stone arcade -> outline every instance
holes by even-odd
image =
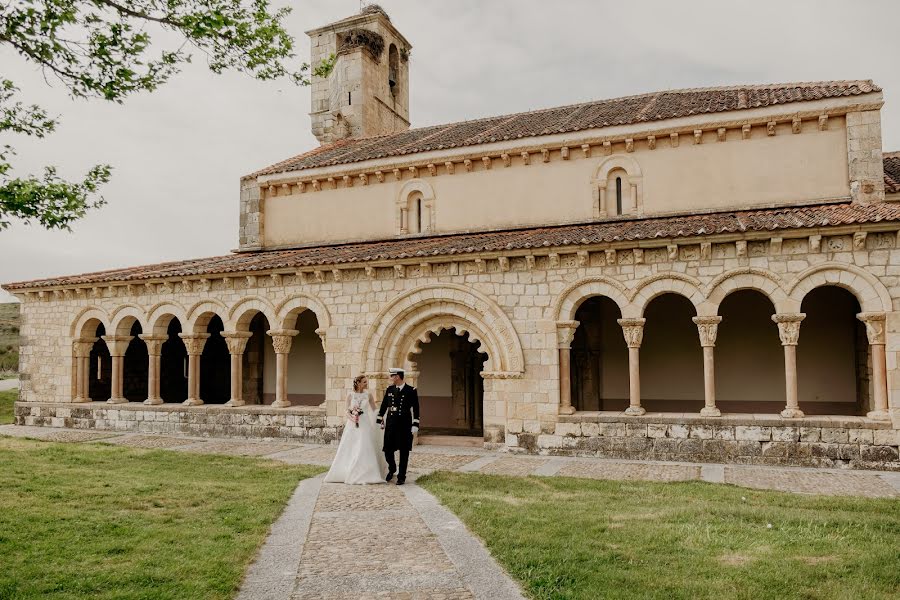
[[[322,146],[241,178],[239,250],[226,256],[4,285],[22,301],[21,396],[16,408],[16,423],[138,431],[298,438],[328,442],[341,431],[343,398],[353,375],[365,371],[381,393],[389,366],[403,365],[421,394],[424,427],[483,436],[485,446],[519,452],[659,459],[900,469],[900,155],[881,153],[881,90],[870,81],[815,82],[670,91],[409,130],[408,73],[411,46],[381,10],[369,10],[310,32],[313,63],[336,53],[334,70],[312,86],[312,127]]]

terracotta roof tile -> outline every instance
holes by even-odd
[[[900,193],[900,152],[883,153],[884,178],[885,182],[885,192],[889,194],[896,193]]]
[[[647,122],[680,117],[770,106],[780,104],[862,94],[881,91],[871,80],[857,80],[720,87],[665,91],[461,122],[419,128],[381,136],[342,140],[280,162],[256,172],[248,177],[358,162],[367,160],[546,135]]]
[[[55,286],[98,285],[117,282],[248,272],[273,269],[296,268],[477,253],[645,240],[694,237],[713,234],[770,231],[883,222],[900,222],[900,204],[882,203],[865,206],[846,203],[785,208],[748,210],[692,215],[610,221],[560,226],[403,239],[236,254],[24,282],[5,284],[3,288],[9,290]]]

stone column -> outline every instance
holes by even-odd
[[[282,329],[273,329],[267,331],[267,335],[271,336],[274,350],[276,354],[276,398],[271,407],[280,408],[292,406],[287,397],[287,388],[288,376],[287,372],[288,360],[293,338],[300,332],[298,330]]]
[[[230,399],[224,406],[241,406],[245,405],[242,395],[243,389],[242,363],[243,355],[252,332],[224,331],[219,334],[225,339],[230,356]]]
[[[557,345],[559,353],[559,399],[560,403],[559,410],[559,414],[570,415],[575,412],[571,399],[571,363],[570,359],[571,347],[572,342],[579,323],[578,321],[562,321],[556,323],[557,331]]]
[[[132,336],[120,336],[106,335],[101,338],[106,342],[111,358],[111,396],[107,402],[112,404],[127,403],[128,401],[123,394],[124,356],[127,350],[128,345],[133,338]]]
[[[645,409],[641,406],[640,393],[639,351],[642,341],[644,325],[647,319],[641,318],[617,319],[622,329],[629,352],[629,406],[624,413],[628,415],[641,415],[645,413]]]
[[[82,403],[91,402],[89,391],[89,379],[90,367],[89,363],[90,353],[94,343],[100,338],[81,338],[73,341],[73,350],[75,357],[75,366],[76,370],[75,385],[76,389],[72,403]]]
[[[163,403],[160,393],[161,361],[161,356],[162,344],[168,340],[168,336],[148,334],[139,334],[139,338],[145,342],[148,354],[148,398],[142,402],[146,405],[157,405]]]
[[[408,233],[409,229],[408,218],[408,207],[401,207],[401,218],[400,233],[404,234]]]
[[[199,397],[200,383],[200,360],[206,341],[211,335],[208,333],[192,334],[178,333],[179,337],[183,340],[188,354],[188,398],[181,404],[188,405],[203,405],[203,400]]]
[[[780,413],[783,418],[803,418],[804,414],[799,407],[796,362],[796,347],[798,343],[801,322],[805,317],[805,313],[786,313],[773,315],[772,320],[777,324],[780,338],[784,349],[786,387],[786,408]]]
[[[721,412],[715,405],[715,384],[714,351],[718,325],[722,320],[721,316],[692,317],[693,322],[697,325],[701,346],[703,350],[704,374],[704,395],[705,405],[700,414],[707,417],[721,417]]]
[[[885,346],[886,341],[885,330],[886,313],[864,312],[858,314],[857,318],[864,323],[870,347],[873,377],[873,410],[867,413],[867,418],[879,420],[890,420],[888,409],[888,399],[887,376]]]

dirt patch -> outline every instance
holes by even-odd
[[[753,558],[749,556],[737,554],[727,554],[719,557],[718,559],[721,564],[728,566],[743,566],[753,561]]]

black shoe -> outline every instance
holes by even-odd
[[[388,472],[387,477],[386,475],[385,481],[389,482],[393,479],[394,473],[392,472]]]
[[[399,476],[396,485],[403,485],[405,482],[405,478],[399,478]]]

